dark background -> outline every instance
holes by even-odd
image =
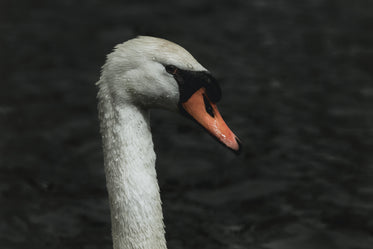
[[[295,1],[286,0],[216,1],[199,0],[155,1],[111,1],[95,0],[73,1],[26,1],[0,0],[0,248],[90,248],[111,248],[110,222],[96,107],[96,82],[107,53],[117,44],[141,34],[162,37],[178,43],[187,49],[220,80],[223,92],[220,110],[230,127],[239,135],[245,146],[242,154],[237,157],[219,144],[192,122],[176,114],[157,110],[152,113],[152,128],[157,155],[157,168],[163,202],[169,248],[335,249],[373,249],[373,81],[373,1],[319,0]]]

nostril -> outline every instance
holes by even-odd
[[[203,93],[203,97],[206,111],[211,117],[214,117],[215,116],[214,113],[213,109],[209,101],[205,95]]]

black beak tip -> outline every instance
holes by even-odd
[[[240,155],[242,151],[242,144],[240,140],[236,137],[237,138],[235,138],[238,145],[238,150],[232,150],[236,155]]]

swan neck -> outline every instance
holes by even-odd
[[[158,249],[165,249],[166,245],[164,233],[164,227],[159,190],[155,168],[155,155],[149,122],[149,115],[148,111],[131,104],[113,104],[113,100],[102,88],[99,94],[99,113],[103,143],[105,169],[106,179],[110,205],[112,228],[113,243],[114,249],[147,249],[151,248]]]

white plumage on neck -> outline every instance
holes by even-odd
[[[166,248],[163,220],[159,190],[155,168],[155,161],[156,157],[154,151],[148,116],[148,111],[131,104],[113,105],[113,101],[104,86],[100,89],[99,96],[99,113],[101,121],[101,131],[103,139],[103,143],[106,178],[110,204],[112,227],[113,244],[115,249],[147,249],[151,248],[160,249]]]

